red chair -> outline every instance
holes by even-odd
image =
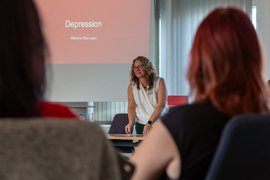
[[[169,95],[168,98],[168,106],[171,107],[179,105],[183,105],[188,103],[188,96],[181,96]]]

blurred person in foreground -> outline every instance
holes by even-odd
[[[52,117],[75,118],[79,118],[66,107],[58,104],[49,103],[44,100],[46,64],[47,50],[45,39],[43,35],[41,24],[37,8],[32,0],[2,0],[0,8],[0,59],[0,117]]]
[[[239,9],[232,7],[226,8],[218,8],[211,12],[201,23],[196,33],[190,54],[190,62],[187,75],[190,87],[190,94],[194,101],[190,104],[173,108],[159,121],[146,138],[139,146],[136,150],[131,159],[137,166],[133,179],[176,179],[187,180],[204,179],[214,154],[223,129],[225,125],[232,117],[240,114],[261,113],[268,113],[267,100],[268,96],[266,84],[262,77],[262,55],[261,50],[256,32],[249,17]]]

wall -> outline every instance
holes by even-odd
[[[269,60],[270,54],[270,22],[269,24],[270,13],[269,9],[270,5],[270,1],[268,0],[255,0],[254,3],[256,4],[257,8],[257,29],[261,38],[262,43],[264,51],[265,57],[264,72],[264,76],[266,80],[270,79],[270,58]]]
[[[77,64],[79,65],[73,64],[72,65],[66,64],[55,64],[53,65],[48,65],[47,73],[48,77],[48,83],[47,92],[46,96],[48,100],[60,102],[76,102],[111,101],[127,101],[127,87],[129,83],[129,76],[130,64],[83,64],[85,65]]]

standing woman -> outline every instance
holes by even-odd
[[[77,118],[77,116],[67,108],[61,105],[51,103],[44,101],[45,82],[46,72],[45,70],[47,54],[46,42],[42,32],[41,24],[37,8],[32,0],[1,0],[0,13],[0,103],[0,118],[9,117],[60,117]]]
[[[137,134],[142,134],[146,135],[150,130],[153,124],[162,113],[166,111],[167,91],[164,79],[156,75],[154,68],[150,60],[143,56],[139,56],[134,59],[131,67],[130,74],[131,80],[130,78],[130,83],[128,87],[128,115],[129,123],[125,127],[125,133],[131,133],[133,128],[135,122],[135,127]]]

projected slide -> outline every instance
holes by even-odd
[[[139,55],[149,56],[150,22],[150,0],[63,0],[36,0],[40,11],[44,29],[51,55],[51,63],[56,64],[112,64],[116,63],[121,64],[130,63],[132,59]]]

